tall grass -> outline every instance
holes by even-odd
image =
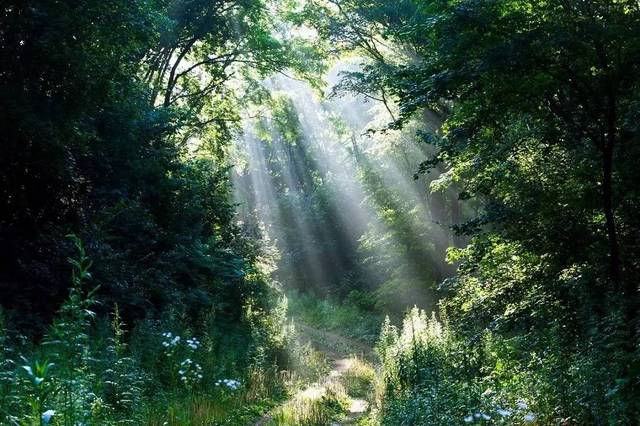
[[[313,389],[301,394],[277,409],[273,412],[272,417],[269,423],[270,426],[317,426],[328,425],[333,421],[339,418],[342,413],[349,408],[349,398],[343,386],[338,382],[331,382],[321,388]]]
[[[374,388],[376,376],[376,373],[373,367],[367,362],[358,357],[354,357],[348,360],[348,369],[342,373],[340,380],[349,396],[367,400],[372,400],[374,393]]]

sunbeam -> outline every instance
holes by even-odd
[[[375,292],[381,300],[380,305],[399,310],[416,303],[433,310],[435,304],[433,286],[451,271],[444,266],[444,247],[451,234],[433,219],[429,205],[428,185],[412,177],[427,154],[412,137],[416,130],[370,132],[371,128],[384,126],[389,120],[389,109],[363,97],[347,96],[323,101],[307,83],[277,75],[262,83],[274,99],[270,115],[246,122],[244,135],[236,144],[249,158],[248,183],[236,173],[235,199],[242,205],[240,218],[253,210],[275,242],[281,254],[278,280],[286,286],[324,294],[337,292],[355,278],[359,283],[348,286]],[[330,70],[327,79],[335,81],[339,72],[354,65],[342,62]]]

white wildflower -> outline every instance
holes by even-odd
[[[474,416],[470,415],[463,418],[464,422],[468,423],[473,422],[473,417]]]
[[[509,417],[512,413],[512,411],[507,409],[499,408],[496,411],[500,416],[505,417]]]
[[[53,410],[48,410],[44,412],[43,412],[41,417],[44,424],[48,424],[51,419],[55,414],[55,411]]]
[[[523,418],[525,422],[533,422],[535,419],[536,418],[534,414],[532,413],[527,413]]]
[[[215,382],[216,387],[222,385],[226,386],[228,389],[233,390],[237,390],[240,386],[241,385],[240,381],[233,379],[220,379]]]

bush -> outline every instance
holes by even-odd
[[[401,329],[395,328],[387,318],[383,326],[377,348],[381,361],[381,372],[384,383],[383,393],[380,404],[380,420],[383,425],[446,425],[468,423],[518,424],[540,417],[529,409],[534,405],[528,402],[532,396],[524,392],[525,386],[506,386],[503,378],[497,379],[481,374],[483,369],[479,368],[473,352],[464,346],[452,335],[447,326],[436,319],[434,314],[430,319],[424,311],[415,308],[407,313]],[[487,337],[487,348],[492,344]],[[518,375],[510,375],[516,381]]]

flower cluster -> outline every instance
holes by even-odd
[[[530,423],[535,421],[536,417],[533,413],[529,412],[525,414],[524,412],[528,409],[528,404],[523,400],[518,401],[514,410],[509,409],[500,407],[496,407],[496,414],[505,419],[514,415],[519,415],[524,422]],[[481,412],[477,412],[464,417],[463,419],[465,423],[469,423],[473,422],[477,420],[484,420],[486,421],[491,420],[491,416],[485,413]]]
[[[202,380],[203,377],[202,372],[202,368],[200,365],[189,358],[188,358],[180,363],[180,369],[178,373],[182,382],[186,387],[190,388]]]
[[[201,343],[196,337],[192,337],[183,339],[178,335],[174,335],[170,332],[162,333],[163,340],[162,344],[165,349],[165,355],[173,359],[175,363],[172,371],[177,373],[179,380],[190,390],[203,379],[203,370],[201,365],[191,359],[191,356],[195,356],[195,352],[201,347]],[[185,360],[178,363],[181,358]]]
[[[512,411],[507,409],[501,408],[497,408],[496,411],[499,415],[503,417],[507,417],[511,416],[512,412]]]
[[[41,423],[44,424],[48,424],[51,420],[55,414],[55,411],[53,410],[47,410],[41,414]]]
[[[481,412],[477,412],[477,413],[464,417],[464,421],[468,423],[472,422],[476,419],[490,420],[491,418],[490,416],[486,414]]]
[[[167,356],[171,356],[182,344],[189,350],[194,351],[200,348],[201,343],[198,339],[194,337],[184,340],[178,335],[173,335],[170,331],[162,333],[163,340],[162,345],[166,350]]]
[[[533,422],[536,418],[536,417],[533,413],[529,412],[523,416],[523,420],[526,422]],[[517,408],[519,411],[523,411],[528,409],[528,407],[527,403],[521,400],[517,402]]]
[[[240,386],[241,385],[240,381],[233,379],[221,379],[216,381],[215,385],[218,386],[225,385],[228,389],[233,390],[237,390]]]
[[[200,346],[201,344],[199,340],[194,337],[190,339],[187,339],[186,342],[187,346],[193,350],[197,350]]]
[[[165,338],[162,343],[163,346],[168,349],[172,349],[177,347],[181,340],[181,337],[177,335],[173,336],[171,332],[166,332],[161,334]],[[170,356],[170,352],[167,352],[167,355]]]

